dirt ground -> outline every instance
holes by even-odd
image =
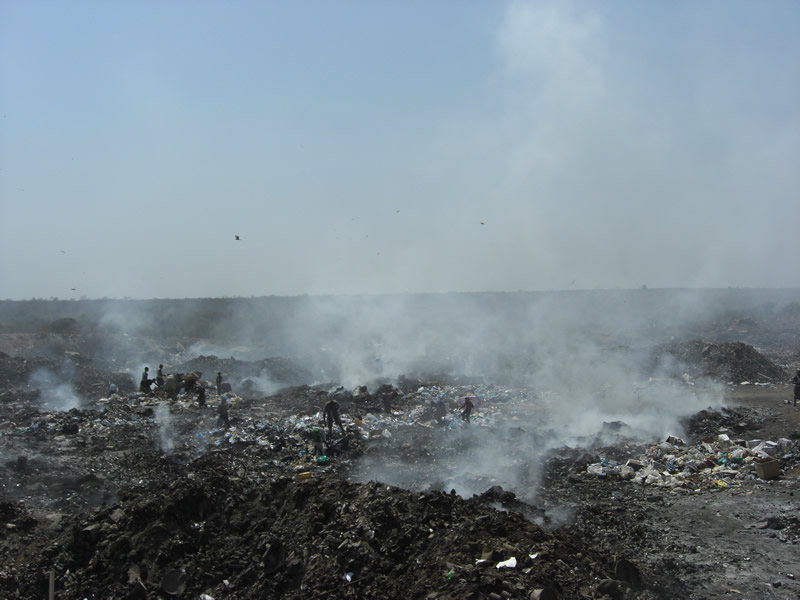
[[[230,428],[218,424],[219,395],[208,381],[208,404],[201,408],[192,393],[173,400],[137,393],[129,378],[103,363],[74,355],[75,386],[83,402],[67,411],[47,404],[47,393],[32,384],[31,374],[43,366],[63,372],[63,361],[36,353],[31,337],[3,338],[3,349],[24,348],[19,354],[0,354],[0,526],[0,598],[61,598],[377,598],[458,598],[767,599],[800,598],[800,522],[797,491],[800,471],[800,408],[786,402],[793,392],[786,382],[727,386],[725,406],[686,417],[684,440],[640,440],[624,436],[624,424],[608,424],[616,436],[533,454],[538,437],[512,425],[516,408],[537,406],[539,391],[488,384],[480,388],[485,399],[473,425],[463,424],[457,399],[476,382],[438,375],[405,377],[384,388],[398,393],[388,414],[380,391],[340,395],[343,432],[334,427],[320,458],[315,457],[311,432],[322,425],[320,411],[337,384],[293,384],[302,374],[287,361],[259,362],[259,370],[271,365],[293,383],[266,397],[230,396]],[[518,472],[530,474],[531,499],[476,473],[477,494],[461,495],[426,478],[453,457],[471,452],[487,438],[471,434],[480,429],[508,448]],[[372,460],[408,484],[397,487],[362,474]],[[447,416],[443,426],[430,419],[431,391],[447,396]],[[761,451],[775,458],[777,477],[760,477],[756,464]],[[201,361],[206,373],[235,366],[245,374],[248,365],[206,357]],[[118,384],[117,394],[108,394],[108,381]]]

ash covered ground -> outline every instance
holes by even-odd
[[[800,292],[794,291],[636,291],[559,294],[457,295],[421,297],[151,301],[0,302],[0,525],[0,597],[62,598],[797,598],[800,594],[797,476],[800,471],[800,408],[791,404],[791,376],[800,366]],[[184,386],[170,399],[162,386],[141,393],[138,382],[146,364],[154,378],[159,363],[170,374],[200,372],[198,385],[206,390],[206,406]],[[343,431],[334,426],[318,456],[312,440],[314,428],[325,430],[322,409],[332,396],[339,401]],[[228,427],[220,422],[216,372],[231,386]],[[476,405],[468,421],[462,417],[465,396]],[[446,413],[437,420],[434,406],[441,401]]]

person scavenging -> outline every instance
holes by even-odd
[[[794,377],[793,376],[792,382],[794,385],[793,391],[794,395],[794,405],[796,408],[798,400],[800,400],[800,369],[798,369]]]
[[[393,406],[393,402],[395,402],[398,396],[398,392],[395,390],[390,391],[392,392],[388,392],[383,395],[384,412],[387,414],[391,414]]]
[[[321,429],[316,427],[311,430],[311,438],[314,448],[314,452],[316,456],[321,456],[325,455],[324,446],[326,442],[326,437],[324,429],[325,428]]]
[[[156,383],[159,388],[163,387],[165,380],[163,370],[163,364],[159,364],[159,366],[157,372]]]
[[[331,399],[325,406],[323,415],[329,434],[332,433],[332,428],[334,423],[338,426],[342,434],[344,434],[344,429],[339,414],[339,404],[335,399]]]
[[[198,396],[197,398],[198,404],[201,408],[206,406],[206,392],[205,387],[206,386],[202,385],[199,388]]]
[[[216,384],[217,394],[220,395],[222,394],[222,384],[223,380],[222,373],[218,371],[216,378]]]
[[[151,389],[150,387],[153,381],[153,380],[149,378],[149,367],[145,366],[140,383],[140,393],[150,393]]]
[[[222,426],[226,429],[230,427],[229,414],[228,415],[229,407],[227,400],[227,396],[223,395],[220,403],[218,407],[218,421],[217,419],[218,426]]]
[[[464,405],[463,410],[461,415],[462,419],[469,423],[471,414],[474,407],[470,397],[464,397]]]

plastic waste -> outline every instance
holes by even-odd
[[[297,474],[297,479],[308,479],[312,477],[312,473],[307,471],[306,472],[302,472]]]
[[[588,473],[600,477],[606,477],[608,473],[608,469],[600,463],[596,463],[594,464],[588,465],[587,470]]]
[[[499,562],[496,566],[497,569],[506,568],[515,568],[517,564],[516,558],[512,557],[504,561]]]

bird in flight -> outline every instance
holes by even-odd
[[[235,235],[235,240],[238,241],[240,240],[240,236],[239,235]]]

